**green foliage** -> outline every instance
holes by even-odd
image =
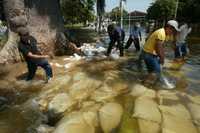
[[[176,4],[177,0],[156,0],[156,1],[152,3],[150,7],[148,8],[147,13],[148,13],[147,17],[148,19],[163,20],[167,20],[173,18],[175,13]],[[200,0],[179,0],[179,4],[177,14],[177,19],[182,21],[191,22],[200,22],[200,14],[199,16],[200,10]]]
[[[178,11],[177,16],[178,19],[183,21],[190,22],[200,22],[200,1],[198,0],[180,0],[179,3]]]
[[[176,3],[175,0],[156,0],[154,3],[153,2],[149,8],[148,7],[147,14],[148,12],[147,17],[149,19],[163,20],[167,20],[173,18],[174,16]]]
[[[90,21],[94,20],[94,11],[93,7],[95,2],[94,0],[61,0],[61,7],[65,22],[65,23],[69,24],[82,23],[86,23],[86,21]]]
[[[120,21],[121,11],[120,13],[120,8],[118,7],[116,7],[112,9],[112,11],[106,14],[108,18],[109,17],[112,21]],[[123,10],[123,17],[128,17],[128,12],[125,10]]]

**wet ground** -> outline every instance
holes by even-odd
[[[171,79],[176,81],[176,88],[173,90],[162,91],[159,86],[145,85],[142,82],[141,78],[145,78],[145,74],[139,73],[136,68],[137,55],[132,48],[126,52],[126,56],[122,58],[115,60],[108,58],[98,58],[91,60],[84,59],[76,60],[71,60],[67,57],[57,57],[51,61],[55,76],[51,84],[44,84],[44,73],[40,68],[38,71],[36,77],[33,82],[28,83],[23,80],[26,74],[26,67],[24,63],[16,64],[11,66],[7,66],[1,69],[0,78],[0,97],[0,103],[0,133],[33,133],[40,132],[36,129],[42,124],[46,124],[55,128],[56,128],[55,133],[60,133],[58,130],[60,127],[57,120],[51,123],[51,120],[47,120],[48,107],[55,97],[60,94],[68,94],[73,100],[69,111],[61,111],[66,116],[72,112],[76,111],[85,112],[85,107],[101,106],[97,109],[97,112],[107,103],[113,102],[121,105],[123,109],[123,113],[120,118],[120,122],[109,132],[116,133],[154,133],[158,132],[167,133],[189,133],[198,132],[199,122],[199,117],[197,116],[197,111],[200,107],[198,99],[200,95],[200,51],[200,44],[195,44],[190,46],[190,55],[185,63],[175,63],[171,60],[167,60],[166,65],[165,72]],[[100,123],[96,128],[95,132],[99,133],[103,132],[104,129]],[[191,105],[184,101],[188,99],[195,105],[198,105],[195,110]],[[174,122],[177,123],[177,128],[169,124]],[[181,129],[181,122],[188,130]],[[184,114],[189,114],[188,118]],[[178,118],[177,120],[170,117]],[[83,131],[79,133],[87,133]],[[192,108],[193,110],[187,109]],[[98,120],[101,121],[100,117]],[[63,104],[61,108],[65,105]]]

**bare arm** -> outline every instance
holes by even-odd
[[[155,50],[156,48],[156,52],[160,58],[160,64],[162,64],[163,66],[164,62],[164,54],[165,56],[164,51],[163,41],[157,40],[156,46]]]
[[[27,56],[31,58],[40,59],[45,58],[49,58],[49,56],[47,55],[42,55],[32,54],[30,51]]]

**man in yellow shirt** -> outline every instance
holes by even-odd
[[[153,32],[149,37],[144,45],[141,57],[143,58],[148,70],[149,74],[148,78],[146,79],[149,79],[149,75],[151,77],[154,72],[157,76],[160,76],[161,72],[161,65],[165,64],[164,63],[164,42],[167,41],[167,36],[171,36],[176,34],[177,31],[179,31],[178,26],[178,22],[174,20],[169,20],[165,26],[163,27],[165,28],[161,28]]]

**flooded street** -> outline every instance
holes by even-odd
[[[94,56],[94,59],[90,56],[73,58],[67,57],[57,57],[50,61],[54,71],[54,79],[48,84],[44,84],[44,73],[40,68],[37,74],[35,80],[31,82],[26,82],[23,80],[26,71],[26,67],[24,63],[17,64],[9,67],[10,73],[1,73],[0,80],[1,85],[0,88],[2,100],[0,98],[0,133],[62,133],[66,132],[75,133],[158,133],[196,133],[200,132],[199,114],[200,106],[200,58],[200,45],[195,44],[190,47],[190,55],[185,63],[175,64],[171,60],[167,60],[165,71],[170,78],[176,81],[176,89],[172,90],[164,90],[158,87],[143,85],[141,78],[146,74],[138,73],[136,65],[137,55],[132,50],[126,51],[125,56],[116,60],[111,58],[107,58],[103,56]]]

